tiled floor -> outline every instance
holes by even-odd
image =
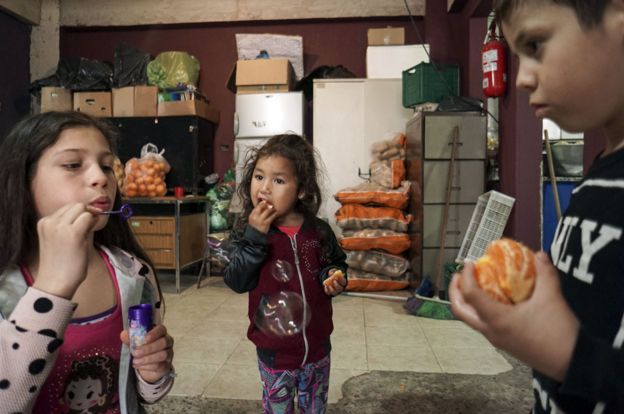
[[[441,321],[417,317],[407,314],[402,307],[403,301],[373,299],[343,295],[334,300],[334,320],[335,330],[332,336],[332,365],[329,400],[336,403],[342,396],[342,384],[350,378],[372,370],[475,374],[493,375],[511,370],[513,366],[481,336],[459,321]],[[179,294],[174,293],[172,275],[162,274],[161,279],[166,300],[165,324],[175,340],[175,365],[179,376],[170,395],[187,396],[201,396],[215,398],[259,400],[261,392],[255,349],[245,336],[247,325],[247,295],[234,293],[224,285],[221,277],[204,278],[201,289],[196,289],[194,276],[183,276],[183,291]]]

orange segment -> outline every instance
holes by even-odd
[[[500,288],[498,282],[497,275],[496,277],[498,265],[487,255],[480,258],[475,264],[475,270],[474,275],[478,285],[492,298],[504,304],[511,304],[511,302]]]

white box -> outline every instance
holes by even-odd
[[[234,157],[236,184],[240,183],[242,178],[243,171],[247,160],[251,154],[250,150],[259,148],[266,143],[269,137],[261,137],[257,138],[234,139]]]
[[[422,62],[429,62],[429,44],[416,44],[417,45],[372,46],[368,46],[366,60],[367,78],[372,79],[401,79],[403,71],[412,67]]]
[[[278,93],[235,94],[234,134],[235,138],[269,137],[277,134],[292,133],[300,135],[304,135],[304,100],[302,92],[286,92]]]

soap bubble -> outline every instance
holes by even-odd
[[[289,291],[282,291],[268,296],[263,296],[255,315],[255,324],[264,334],[275,337],[289,337],[300,333],[305,326],[309,323],[311,315],[309,306],[304,301],[301,295],[295,292]]]
[[[272,263],[271,267],[271,271],[272,275],[277,281],[286,283],[290,281],[293,273],[293,269],[291,264],[287,260],[278,259]]]

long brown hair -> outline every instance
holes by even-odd
[[[303,197],[297,200],[294,209],[309,218],[316,217],[322,202],[322,195],[319,181],[324,175],[319,168],[320,158],[312,145],[304,138],[295,134],[282,134],[271,137],[261,148],[252,148],[247,155],[242,179],[237,191],[242,203],[242,213],[233,230],[234,238],[241,237],[250,214],[254,207],[251,198],[251,184],[258,159],[277,155],[289,160],[293,166],[298,185],[297,192],[303,192]],[[329,244],[325,242],[330,238],[330,231],[328,226],[320,226],[315,220],[314,225],[320,239],[322,252],[325,258],[329,252]]]
[[[259,159],[277,155],[289,160],[293,166],[298,185],[297,192],[303,192],[303,197],[297,200],[295,210],[307,216],[317,216],[322,200],[321,191],[317,180],[318,172],[314,147],[306,140],[299,135],[291,134],[283,134],[271,137],[262,147],[251,149],[247,156],[242,179],[237,191],[242,203],[242,212],[239,222],[239,226],[246,224],[250,213],[254,208],[251,197],[251,184],[255,168]]]
[[[48,112],[31,116],[19,121],[0,144],[0,188],[4,188],[4,194],[0,199],[0,265],[0,275],[9,267],[21,264],[34,252],[38,252],[37,214],[30,189],[32,181],[36,173],[38,161],[46,149],[55,144],[62,132],[67,129],[84,127],[95,128],[106,138],[112,152],[116,154],[116,145],[118,138],[118,132],[114,126],[108,122],[79,112]],[[105,227],[94,234],[94,242],[106,246],[116,246],[133,254],[150,265],[155,272],[152,262],[134,236],[127,222],[113,214]],[[117,191],[113,206],[117,210],[121,204],[121,197]],[[162,301],[162,294],[159,283],[156,277],[157,288]]]

